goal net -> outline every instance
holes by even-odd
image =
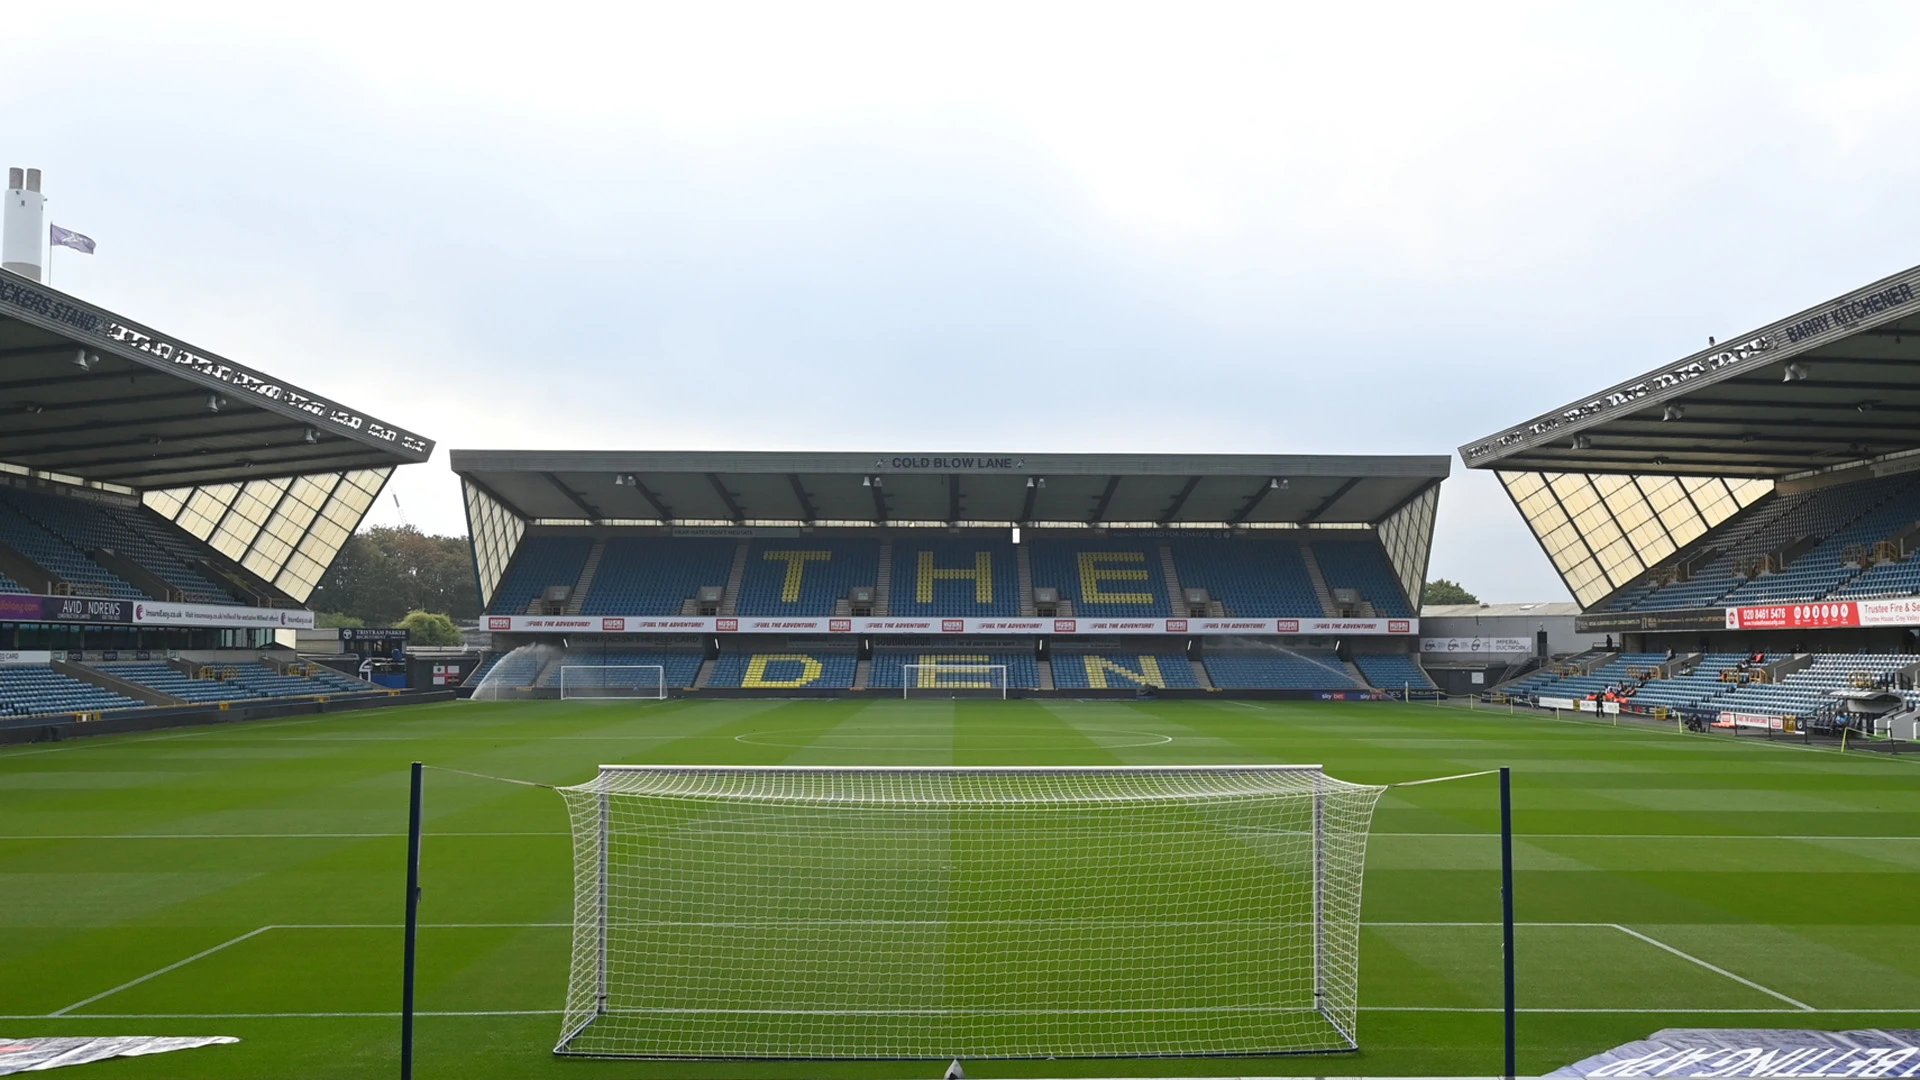
[[[716,1058],[960,1058],[1239,1055],[1355,1049],[1361,883],[1367,829],[1382,788],[1332,780],[1318,766],[865,768],[605,765],[594,781],[561,790],[570,811],[575,855],[575,909],[570,982],[557,1054]]]
[[[994,664],[944,663],[913,663],[903,664],[902,697],[990,697],[1003,699],[1007,697],[1007,666]]]
[[[644,700],[663,700],[666,696],[663,665],[563,665],[560,670],[561,699]]]

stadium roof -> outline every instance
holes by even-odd
[[[1920,449],[1920,267],[1915,267],[1747,333],[1460,448],[1461,458],[1468,467],[1555,472],[1778,478]]]
[[[1576,600],[1590,609],[1698,543],[1711,530],[1775,491],[1844,481],[1920,466],[1920,268],[1916,266],[1460,448],[1461,459],[1471,468],[1493,469]]]
[[[14,274],[0,270],[0,462],[140,491],[333,472],[382,469],[427,460],[434,444],[420,436]]]
[[[955,455],[868,453],[668,452],[528,452],[455,450],[451,456],[453,470],[524,521],[554,523],[901,525],[905,524],[1173,526],[1378,523],[1438,484],[1450,471],[1448,457],[1064,454]]]

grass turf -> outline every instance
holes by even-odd
[[[561,783],[585,780],[600,762],[775,764],[1099,764],[1317,762],[1345,780],[1388,782],[1508,765],[1515,768],[1522,1072],[1543,1072],[1663,1026],[1910,1027],[1920,1015],[1920,910],[1912,901],[1920,857],[1920,777],[1912,760],[1414,705],[1314,703],[879,701],[455,704],[0,749],[0,1034],[237,1034],[244,1043],[93,1067],[113,1077],[358,1077],[389,1074],[395,1059],[407,761]],[[937,1074],[926,1062],[635,1062],[552,1058],[566,973],[571,871],[562,802],[548,791],[430,772],[425,854],[418,1074],[423,1077],[923,1077]],[[970,1076],[1269,1075],[1487,1075],[1500,1069],[1496,790],[1488,778],[1389,791],[1375,820],[1363,900],[1361,1053],[1299,1058],[977,1062]]]

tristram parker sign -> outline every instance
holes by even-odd
[[[713,617],[489,615],[485,620],[486,629],[497,632],[676,633],[715,633],[980,635],[1035,634],[1088,635],[1303,635],[1326,636],[1412,635],[1418,633],[1417,619],[1306,619],[1112,618],[810,617],[721,616]]]

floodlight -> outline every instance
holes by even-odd
[[[1809,373],[1806,364],[1798,362],[1793,362],[1786,365],[1783,376],[1783,382],[1803,381],[1808,378]]]
[[[206,406],[209,411],[215,413],[219,413],[226,403],[225,400],[216,394],[211,394],[207,399]]]
[[[317,444],[318,440],[317,432],[313,428],[308,428],[304,431],[303,440],[305,443],[310,445]]]
[[[1675,405],[1669,405],[1665,407],[1663,415],[1663,421],[1676,421],[1684,418],[1684,410],[1681,406]]]
[[[99,356],[80,349],[76,354],[74,361],[75,365],[84,371],[90,371],[94,365],[99,362]]]
[[[1571,447],[1575,450],[1586,450],[1591,449],[1592,445],[1590,437],[1584,434],[1574,436]]]

